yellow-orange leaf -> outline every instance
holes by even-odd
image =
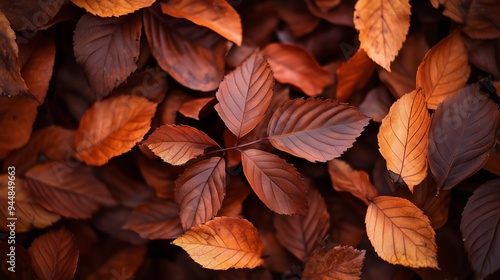
[[[211,29],[227,39],[235,43],[240,47],[242,40],[242,28],[240,16],[226,0],[171,0],[170,1],[161,3],[162,12],[174,17],[183,18],[187,19],[197,24]]]
[[[85,113],[80,122],[75,138],[75,145],[78,158],[89,165],[103,165],[112,158],[131,150],[134,145],[139,142],[150,128],[151,121],[156,109],[156,104],[149,101],[145,98],[132,95],[121,95],[97,102]]]
[[[360,0],[356,3],[354,15],[354,23],[355,27],[359,32],[360,47],[365,50],[370,58],[385,69],[390,71],[390,65],[397,55],[403,44],[406,38],[410,23],[410,8],[409,0],[392,0],[382,1]]]
[[[430,124],[430,116],[427,110],[425,99],[421,91],[414,90],[413,92],[407,94],[402,97],[392,105],[388,115],[382,121],[378,136],[378,140],[380,151],[387,163],[387,169],[396,174],[390,174],[393,181],[401,183],[401,179],[405,182],[412,191],[414,186],[418,184],[426,177],[428,164],[427,159],[428,136]]]
[[[367,235],[377,253],[381,258],[390,263],[416,268],[421,267],[427,267],[438,268],[437,257],[437,249],[435,239],[435,233],[427,216],[416,206],[406,199],[396,197],[380,196],[375,198],[368,208],[365,219]]]
[[[230,268],[253,268],[262,264],[261,255],[263,251],[263,245],[258,232],[254,226],[248,221],[244,219],[232,217],[216,217],[216,218],[204,224],[194,227],[183,235],[174,240],[172,243],[183,248],[191,257],[196,262],[206,268],[220,270],[226,270]]]
[[[376,65],[371,58],[370,59],[365,51],[360,48],[349,60],[344,63],[336,70],[337,78],[337,85],[336,92],[335,96],[337,100],[342,101],[346,100],[357,90],[361,89],[368,81],[370,77],[375,69]]]
[[[464,87],[469,76],[470,70],[468,59],[467,51],[461,37],[459,30],[456,30],[428,51],[418,69],[416,79],[416,87],[422,87],[427,103],[428,108],[432,109],[436,109],[438,105],[447,97],[452,95],[459,89]]]
[[[74,4],[86,10],[90,13],[102,17],[116,17],[127,14],[131,13],[142,8],[148,7],[153,4],[156,0],[71,0]]]

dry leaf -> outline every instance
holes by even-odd
[[[210,109],[213,109],[214,97],[207,97],[205,98],[198,98],[189,100],[183,103],[181,107],[179,108],[178,112],[184,115],[184,116],[192,118],[199,121],[203,114]]]
[[[0,9],[5,15],[14,29],[17,30],[37,30],[42,28],[46,24],[54,18],[65,2],[64,0],[41,1],[25,0],[20,0],[16,1],[0,1]]]
[[[131,13],[142,8],[148,7],[152,5],[156,0],[71,0],[74,4],[86,10],[90,13],[97,16],[102,17],[117,17]]]
[[[415,268],[424,267],[438,268],[437,257],[437,249],[435,239],[435,233],[427,216],[411,202],[403,198],[384,196],[380,196],[375,198],[368,207],[365,220],[367,234],[378,255],[387,262]]]
[[[337,80],[337,85],[335,97],[338,100],[342,102],[347,100],[351,95],[362,88],[369,80],[375,69],[376,65],[368,56],[364,50],[360,49],[350,58],[345,62],[336,70]]]
[[[323,280],[334,279],[351,280],[360,279],[361,271],[366,251],[364,250],[357,250],[350,246],[335,246],[329,250],[324,248],[320,248],[315,251],[305,265],[302,279],[307,280]]]
[[[206,268],[212,269],[223,270],[231,268],[253,268],[262,264],[261,256],[263,249],[262,242],[256,229],[251,223],[244,219],[231,217],[216,217],[215,219],[204,224],[194,227],[183,235],[173,241],[172,243],[183,248],[190,256],[194,261]]]

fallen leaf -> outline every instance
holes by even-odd
[[[305,264],[305,266],[302,279],[307,280],[321,280],[336,279],[351,280],[360,279],[364,259],[366,251],[364,250],[358,250],[350,246],[335,246],[329,250],[324,248],[320,248],[315,251]]]
[[[64,0],[43,1],[21,0],[19,1],[0,1],[0,11],[2,11],[11,24],[13,29],[18,30],[39,30],[47,23],[52,20],[64,4]]]
[[[213,108],[213,104],[215,99],[214,97],[207,97],[203,98],[197,98],[189,100],[183,103],[181,107],[179,108],[178,112],[184,115],[184,116],[192,118],[196,120],[200,120],[200,119],[206,110],[207,111],[211,108]]]
[[[350,58],[345,62],[336,70],[337,80],[337,85],[335,97],[338,100],[342,102],[347,100],[354,93],[364,87],[364,86],[372,75],[375,69],[376,65],[368,56],[364,50],[360,49]]]
[[[299,38],[304,36],[312,32],[320,23],[320,19],[314,16],[307,8],[306,4],[302,1],[295,1],[278,0],[272,2],[276,7],[276,16],[284,22],[287,34],[286,36],[295,38]]]
[[[168,74],[162,71],[158,68],[150,68],[143,71],[133,73],[128,77],[126,81],[113,90],[111,94],[116,95],[121,95],[130,94],[146,98],[152,102],[159,103],[164,100],[167,91],[168,85]]]
[[[142,8],[148,7],[152,5],[156,0],[71,0],[76,6],[83,8],[92,14],[101,17],[117,17],[131,13]]]

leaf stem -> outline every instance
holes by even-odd
[[[215,153],[224,152],[230,150],[238,149],[255,144],[263,141],[268,140],[268,137],[264,137],[260,139],[259,139],[246,143],[239,145],[238,145],[231,147],[215,150],[206,153],[203,155],[207,155]]]

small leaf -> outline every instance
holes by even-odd
[[[156,109],[156,104],[151,102],[144,98],[132,95],[124,95],[120,96],[112,97],[96,103],[85,113],[80,122],[75,138],[75,144],[77,157],[89,165],[102,165],[109,161],[109,159],[127,152],[132,149],[137,142],[141,141],[143,137],[150,128],[151,121]]]
[[[218,144],[203,132],[193,127],[181,125],[163,125],[154,131],[143,144],[147,146],[158,156],[164,160],[164,161],[173,165],[181,165],[203,153],[205,149],[213,146],[220,147]]]
[[[131,13],[142,8],[148,7],[153,4],[156,0],[71,0],[74,4],[86,10],[90,13],[97,16],[102,17],[117,17]]]
[[[422,211],[409,201],[403,198],[384,196],[380,196],[375,198],[368,207],[365,220],[367,234],[378,255],[384,260],[390,263],[414,268],[425,267],[438,268],[437,259],[437,249],[435,239],[435,233],[427,216],[424,215]]]
[[[76,271],[79,254],[79,250],[74,237],[69,231],[63,228],[62,228],[48,232],[35,239],[29,249],[29,253],[31,264],[38,278],[42,280],[63,279],[73,279]]]
[[[361,133],[363,129],[369,122],[369,118],[361,114],[354,108],[331,100],[311,99],[295,99],[284,104],[275,112],[271,119],[267,130],[271,144],[278,149],[313,162],[317,161],[325,162],[339,156],[345,151],[352,146],[356,139]]]
[[[215,105],[215,109],[230,131],[239,138],[243,137],[259,124],[264,117],[266,111],[270,104],[273,93],[272,89],[274,82],[273,75],[268,64],[260,52],[255,52],[231,73],[227,75],[221,83],[216,94],[217,99],[219,103]]]
[[[361,89],[369,80],[375,69],[376,65],[368,56],[364,50],[360,49],[350,58],[345,62],[336,70],[337,80],[337,85],[335,97],[338,100],[342,102],[348,99],[356,91]]]
[[[279,157],[273,154],[254,149],[241,151],[243,169],[245,176],[256,194],[265,205],[276,213],[289,215],[294,214],[299,214],[303,215],[307,214],[308,208],[306,191],[304,183],[300,175],[295,168]]]
[[[194,227],[171,243],[184,248],[193,260],[204,267],[209,269],[224,270],[231,268],[255,268],[263,263],[261,257],[263,250],[262,242],[256,229],[251,223],[244,219],[231,217],[217,217],[205,224]]]
[[[329,250],[324,248],[320,248],[313,252],[312,256],[306,261],[302,279],[307,280],[323,280],[334,279],[351,280],[360,279],[361,271],[366,251],[364,250],[357,250],[350,246],[335,246]]]

